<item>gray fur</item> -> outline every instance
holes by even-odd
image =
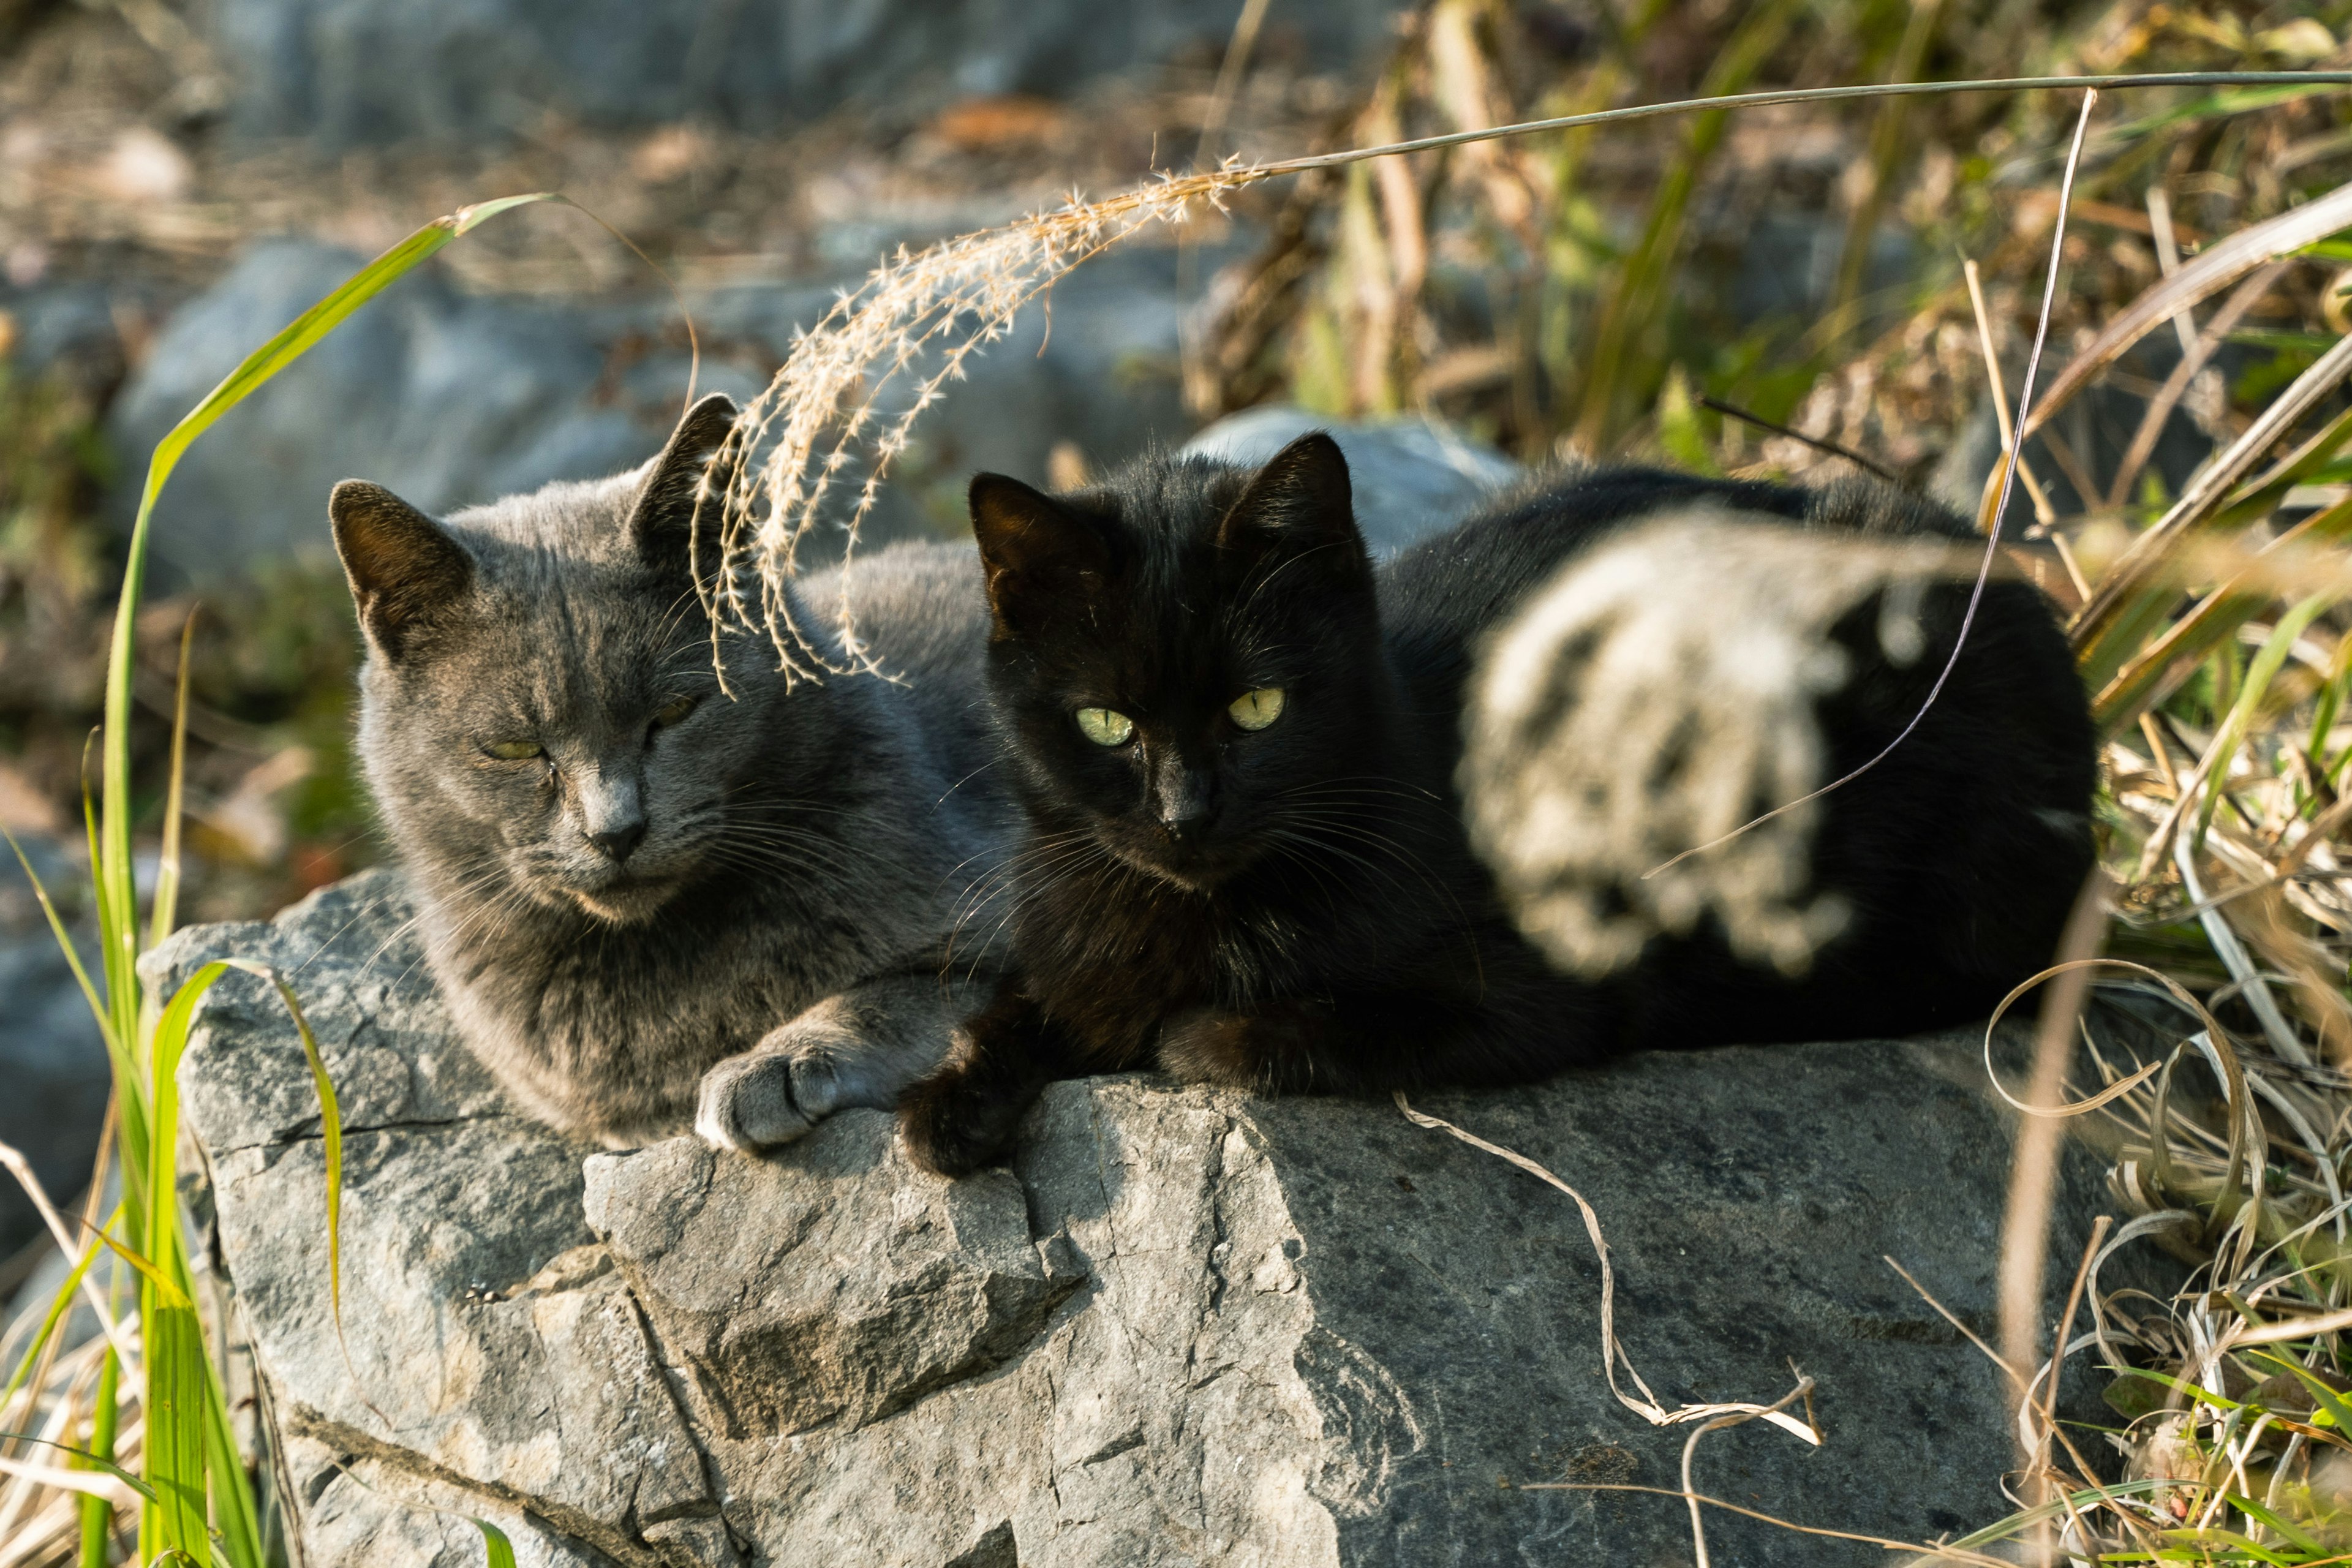
[[[763,637],[731,633],[721,643],[732,700],[714,676],[709,627],[685,567],[695,480],[733,419],[732,405],[712,398],[690,414],[662,456],[633,473],[506,499],[431,523],[373,485],[340,485],[331,510],[368,640],[359,743],[377,801],[419,891],[428,960],[468,1045],[525,1108],[551,1125],[623,1146],[696,1128],[714,1144],[748,1150],[787,1141],[843,1106],[887,1107],[939,1058],[966,1005],[943,961],[956,914],[1002,855],[1012,810],[996,785],[978,689],[987,618],[971,548],[905,544],[856,563],[847,577],[856,633],[892,679],[862,674],[789,686]],[[842,578],[834,571],[793,585],[800,624],[837,641]],[[485,746],[534,742],[543,757],[499,760]],[[665,729],[655,716],[688,695],[698,704]],[[958,953],[954,978],[969,979],[972,955]]]

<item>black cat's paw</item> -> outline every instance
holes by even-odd
[[[902,1096],[898,1111],[898,1131],[908,1157],[918,1167],[942,1177],[954,1178],[969,1174],[1000,1155],[1009,1140],[1011,1122],[991,1095],[964,1072],[951,1066],[910,1087]]]

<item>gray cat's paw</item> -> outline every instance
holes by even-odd
[[[795,1141],[836,1110],[856,1107],[891,1110],[902,1090],[934,1067],[944,1051],[949,1027],[936,980],[921,983],[877,982],[821,1003],[769,1034],[748,1052],[719,1061],[705,1076],[698,1089],[695,1131],[712,1146],[751,1154]]]
[[[699,1087],[694,1128],[698,1136],[716,1148],[754,1154],[799,1139],[834,1108],[830,1073],[785,1053],[757,1049],[721,1060],[706,1074]]]

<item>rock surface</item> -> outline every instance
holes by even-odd
[[[377,871],[329,889],[268,924],[189,930],[148,961],[164,984],[212,954],[259,957],[295,975],[347,1118],[342,1352],[329,1303],[319,1118],[296,1036],[259,984],[232,974],[207,1000],[182,1076],[187,1117],[209,1174],[220,1261],[236,1287],[281,1439],[279,1461],[311,1566],[477,1563],[467,1513],[500,1521],[531,1563],[824,1565],[1391,1564],[1689,1561],[1681,1506],[1641,1494],[1527,1489],[1554,1480],[1674,1486],[1685,1429],[1656,1430],[1612,1400],[1602,1377],[1598,1270],[1573,1205],[1517,1170],[1374,1103],[1255,1100],[1129,1076],[1056,1085],[1027,1122],[1013,1165],[950,1185],[907,1167],[880,1113],[849,1112],[767,1162],[719,1155],[685,1140],[626,1153],[593,1152],[521,1121],[454,1039],[421,969],[397,876]],[[1594,1203],[1612,1246],[1623,1346],[1664,1403],[1778,1398],[1795,1363],[1818,1379],[1819,1449],[1757,1424],[1708,1437],[1696,1458],[1701,1490],[1817,1524],[1921,1540],[1998,1518],[2010,1444],[1990,1368],[1881,1260],[1893,1254],[1965,1321],[1989,1321],[2011,1126],[1982,1092],[1974,1041],[1952,1039],[1657,1055],[1521,1092],[1432,1095],[1423,1107],[1546,1163]],[[1715,1561],[1748,1564],[1877,1562],[1880,1553],[1716,1516]],[[2086,1232],[2096,1173],[2074,1158],[2055,1248],[2070,1257]]]

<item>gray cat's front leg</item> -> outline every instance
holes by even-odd
[[[957,994],[935,973],[874,980],[828,998],[769,1033],[751,1049],[719,1061],[704,1076],[698,1092],[694,1131],[712,1146],[752,1154],[799,1139],[833,1111],[854,1107],[892,1110],[904,1088],[928,1074],[944,1057],[959,1011]]]

